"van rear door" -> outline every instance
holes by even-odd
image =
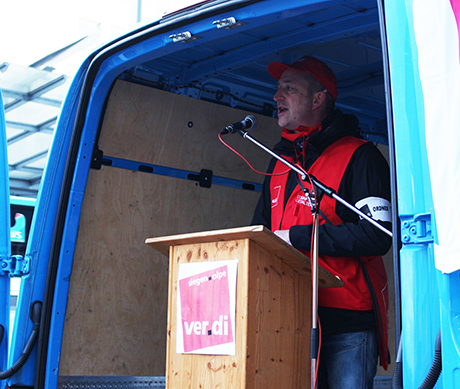
[[[10,212],[9,189],[8,166],[6,134],[5,120],[2,96],[0,92],[0,164],[1,168],[0,179],[0,202],[2,205],[0,208],[0,343],[0,368],[2,372],[6,370],[8,361],[8,341],[10,313],[10,278],[9,271],[7,270],[11,252],[10,233]],[[0,388],[4,388],[4,382],[0,380]]]

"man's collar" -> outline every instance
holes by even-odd
[[[293,141],[301,137],[308,137],[313,134],[321,130],[321,124],[318,125],[313,127],[300,126],[294,130],[290,130],[285,128],[283,128],[282,133],[282,137],[288,140]]]

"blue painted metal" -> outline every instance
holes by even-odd
[[[3,99],[0,90],[0,164],[1,168],[0,181],[0,204],[3,204],[0,208],[0,264],[2,264],[2,260],[9,260],[11,252],[10,227],[9,184],[7,149],[7,141],[5,123],[5,118],[3,108]],[[2,272],[0,268],[0,325],[4,328],[3,335],[3,339],[0,339],[0,370],[3,371],[7,369],[8,355],[8,345],[10,313],[10,276],[8,272]],[[0,381],[0,388],[5,388],[5,381]]]
[[[431,213],[423,213],[425,214],[411,215],[400,215],[401,223],[401,239],[404,244],[414,243],[417,244],[426,244],[434,242],[433,233],[434,226],[432,223],[432,217]]]
[[[136,171],[141,171],[149,173],[182,179],[198,181],[200,173],[185,170],[138,162],[107,156],[103,156],[103,164],[108,164],[112,167],[121,168]],[[212,184],[230,187],[240,189],[250,190],[256,192],[262,192],[262,184],[255,183],[222,177],[212,175]]]
[[[385,1],[385,8],[393,106],[398,195],[398,203],[402,226],[401,235],[403,244],[400,253],[402,325],[403,341],[403,383],[405,388],[414,388],[420,386],[429,370],[433,358],[436,336],[441,325],[440,296],[444,291],[439,284],[439,271],[435,269],[433,246],[436,234],[431,215],[433,207],[424,130],[424,107],[418,67],[417,47],[415,43],[412,15],[412,0],[400,1]],[[452,357],[443,349],[443,361]],[[445,384],[444,388],[455,388]],[[436,387],[442,387],[439,381]]]
[[[267,40],[258,40],[249,45],[243,50],[239,50],[238,56],[234,56],[231,50],[217,58],[212,57],[186,70],[179,81],[185,84],[199,77],[217,70],[238,67],[242,57],[248,60],[255,59],[266,53],[271,53],[273,46],[286,48],[298,45],[307,45],[320,39],[324,42],[343,34],[355,34],[364,31],[378,23],[377,12],[377,8],[356,15],[348,16],[339,15],[340,17],[321,24],[322,30],[318,29],[318,26],[312,26],[307,32],[303,29],[283,34],[282,32],[274,38]],[[253,21],[258,24],[267,23],[263,14],[257,13],[257,20]],[[291,1],[289,5],[295,8],[296,4]],[[328,3],[322,1],[322,7]],[[243,16],[241,20],[247,20]],[[328,30],[326,35],[324,29]],[[245,27],[238,27],[242,29]]]
[[[75,76],[65,100],[64,100],[49,153],[47,166],[42,179],[25,255],[30,258],[30,274],[22,280],[14,326],[14,336],[12,340],[10,356],[10,363],[18,359],[22,352],[31,332],[33,325],[29,317],[29,307],[34,300],[43,301],[50,249],[54,233],[55,218],[57,210],[66,160],[72,132],[72,128],[75,117],[78,100],[81,87],[88,64],[85,62]],[[35,367],[37,357],[34,351],[23,368],[12,377],[9,382],[11,386],[15,385],[34,386]]]
[[[449,274],[443,274],[438,271],[438,281],[440,293],[442,342],[442,370],[443,368],[442,380],[443,388],[460,388],[460,292],[460,270]]]

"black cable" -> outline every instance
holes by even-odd
[[[11,367],[4,371],[0,373],[0,380],[3,380],[9,378],[22,368],[28,359],[31,353],[39,334],[40,320],[42,306],[42,302],[36,301],[31,304],[30,313],[30,317],[34,325],[32,331],[21,355],[15,363]],[[0,325],[0,343],[2,339],[4,332],[4,327]]]
[[[426,377],[421,385],[418,389],[430,389],[434,388],[441,373],[442,369],[441,337],[441,330],[439,330],[437,336],[435,346],[435,353],[433,362],[429,371]],[[402,335],[400,338],[400,343],[395,366],[392,382],[392,389],[403,389],[402,372]]]
[[[435,353],[433,362],[428,374],[419,389],[432,389],[435,385],[440,375],[442,368],[441,340],[441,330],[439,330],[436,340],[435,349]]]
[[[382,350],[385,350],[385,338],[384,333],[385,329],[383,325],[383,321],[379,307],[377,296],[367,269],[366,265],[360,258],[356,257],[357,262],[360,264],[363,274],[366,283],[369,290],[372,302],[375,319],[379,341],[379,345],[383,345]],[[386,358],[389,365],[390,361],[390,355],[388,351],[386,356],[382,355],[379,350],[381,365],[383,359]]]

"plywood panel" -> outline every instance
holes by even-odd
[[[85,194],[71,279],[61,356],[60,375],[122,375],[145,376],[165,374],[168,259],[145,245],[145,239],[150,237],[249,225],[259,195],[253,192],[213,185],[210,189],[199,187],[195,182],[102,166],[101,170],[91,170]],[[120,82],[115,87],[109,102],[98,145],[105,155],[195,171],[205,168],[213,170],[214,174],[247,180],[263,180],[251,172],[238,157],[232,155],[216,138],[221,127],[244,118],[247,113],[220,106],[162,92],[141,86]],[[264,171],[268,162],[267,156],[251,151],[255,148],[236,134],[230,140],[242,145]],[[273,139],[280,138],[278,129]]]
[[[243,119],[248,112],[153,89],[121,81],[117,83],[111,97],[99,144],[105,155],[176,168],[193,170],[210,169],[216,175],[238,179],[262,182],[263,177],[251,171],[242,160],[222,144],[218,138],[218,133],[228,125]],[[270,156],[252,143],[237,134],[223,136],[224,140],[230,144],[260,170],[266,170]],[[255,114],[259,122],[258,128],[250,133],[257,139],[271,148],[280,138],[282,133],[275,119]]]
[[[310,280],[260,246],[251,241],[250,246],[249,276],[248,333],[247,388],[271,388],[277,387],[289,389],[305,389],[310,387],[310,357],[311,307],[311,284]]]

